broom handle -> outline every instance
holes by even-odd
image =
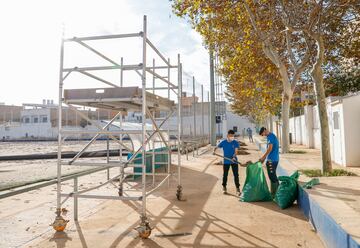
[[[234,163],[236,163],[240,165],[241,165],[241,163],[232,159],[225,157],[216,153],[213,153],[214,155],[228,160]]]

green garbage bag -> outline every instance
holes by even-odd
[[[261,162],[257,162],[248,165],[246,171],[246,178],[244,186],[243,185],[242,193],[240,197],[240,201],[246,202],[265,201],[271,201],[272,199],[268,186],[266,181],[264,172],[263,171]]]
[[[297,181],[299,177],[299,172],[297,171],[290,176],[279,176],[278,178],[280,182],[280,184],[275,195],[274,201],[275,199],[275,201],[281,209],[284,209],[290,207],[297,198],[298,192],[298,185]]]

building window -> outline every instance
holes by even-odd
[[[233,131],[235,132],[239,131],[237,129],[237,126],[233,126]]]
[[[37,117],[33,117],[33,123],[38,123],[39,122],[39,118],[36,116]]]
[[[333,119],[334,129],[339,129],[339,112],[335,111],[337,112],[333,112]]]
[[[48,120],[47,116],[42,116],[40,117],[41,123],[47,123],[48,121]]]
[[[26,116],[24,116],[23,119],[23,123],[30,123],[30,118]]]

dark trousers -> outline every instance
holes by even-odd
[[[266,164],[268,175],[271,182],[270,187],[271,185],[271,194],[274,199],[276,192],[279,185],[279,182],[276,174],[276,170],[278,165],[278,161],[267,161]]]
[[[279,182],[276,174],[276,170],[278,165],[278,161],[267,161],[266,164],[268,174],[269,178],[272,183],[277,183]]]
[[[236,186],[236,188],[240,188],[239,177],[238,168],[238,164],[224,164],[223,167],[223,180],[222,184],[225,188],[227,184],[227,180],[230,167],[231,166],[234,177],[234,182]]]
[[[253,143],[253,139],[252,135],[249,135],[249,142]]]

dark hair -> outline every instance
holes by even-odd
[[[228,134],[230,134],[234,135],[236,133],[232,130],[230,130],[229,129]]]
[[[261,127],[260,132],[259,130],[259,135],[262,135],[263,133],[266,129],[265,127]]]

